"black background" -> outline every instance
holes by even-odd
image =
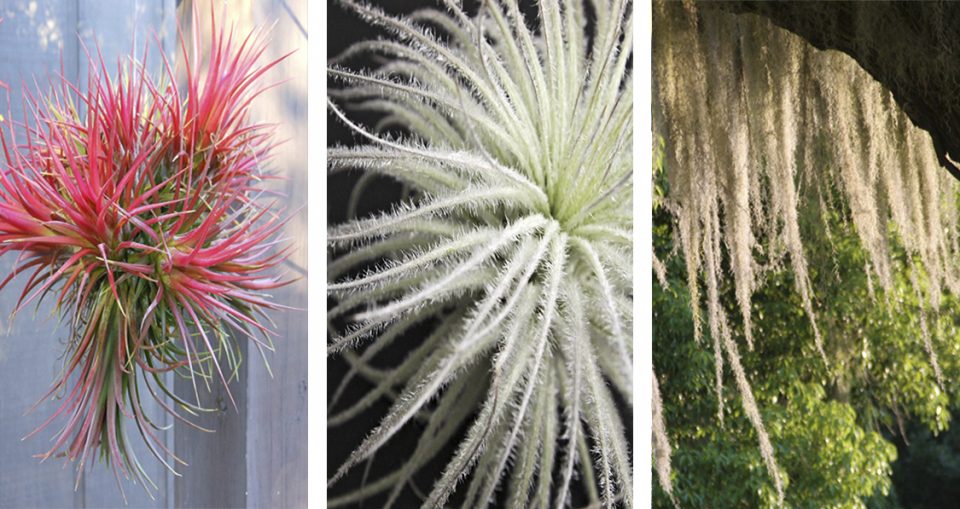
[[[389,400],[382,398],[371,409],[340,426],[327,429],[327,461],[328,475],[332,476],[364,438],[380,421],[389,409]],[[362,20],[354,13],[340,6],[338,2],[328,2],[327,40],[328,56],[337,56],[352,43],[389,35],[385,31]],[[375,455],[366,482],[371,482],[399,467],[411,455],[424,425],[414,422],[408,424]],[[335,225],[347,219],[346,210],[350,192],[361,172],[339,172],[327,178],[327,202],[328,224]],[[387,179],[377,179],[368,185],[359,203],[357,214],[362,217],[374,211],[387,209],[399,200],[402,191],[398,184]],[[416,336],[429,333],[429,327],[419,327],[395,341],[398,348],[388,349],[376,357],[375,364],[382,367],[395,366],[404,358],[409,348],[400,348],[399,345],[417,346],[420,342]],[[428,494],[435,479],[440,476],[446,463],[454,452],[456,436],[449,447],[413,477],[422,494]],[[327,146],[356,146],[367,141],[351,131],[327,109]],[[364,463],[357,466],[344,478],[328,490],[328,498],[358,489],[364,481],[364,469],[368,466]],[[406,13],[428,6],[440,8],[439,3],[421,0],[392,0],[372,2],[389,13]],[[348,370],[348,364],[339,356],[330,356],[327,361],[328,399]],[[335,412],[363,396],[372,386],[357,376],[341,397]],[[352,120],[369,129],[379,119],[375,113],[351,111],[348,104],[338,104]],[[421,507],[421,499],[407,486],[393,507],[403,509]],[[391,490],[386,491],[350,507],[365,508],[381,508]],[[345,64],[352,69],[373,68],[377,65],[372,59],[355,57]],[[341,88],[342,84],[328,79],[328,87]],[[451,506],[460,502],[456,496],[450,499]]]
[[[389,401],[382,399],[369,410],[343,425],[327,430],[327,461],[328,475],[332,476],[353,450],[379,422],[389,409]],[[388,35],[385,31],[362,20],[354,13],[340,6],[338,2],[328,2],[327,41],[328,55],[336,56],[352,43]],[[376,454],[366,480],[369,484],[402,465],[414,448],[424,426],[415,422],[407,425]],[[360,172],[340,172],[327,178],[327,211],[329,225],[336,225],[346,220],[346,209],[351,189],[359,176]],[[359,202],[358,215],[362,217],[374,211],[389,209],[401,196],[401,186],[385,179],[378,179],[368,186]],[[421,493],[428,494],[454,452],[459,437],[455,436],[444,450],[413,477]],[[389,349],[378,355],[375,365],[381,367],[396,366],[430,329],[428,324],[396,340],[395,344],[407,346]],[[327,109],[327,146],[354,146],[367,142],[346,127]],[[370,1],[389,13],[400,14],[426,7],[443,8],[439,1],[423,0]],[[327,491],[330,498],[357,489],[363,483],[366,463],[362,463]],[[330,356],[327,360],[328,399],[349,369],[340,356]],[[341,397],[335,412],[343,409],[345,405],[362,397],[372,386],[357,376]],[[378,116],[370,113],[350,111],[349,105],[338,104],[352,120],[366,127],[374,125]],[[407,486],[394,506],[402,509],[420,507],[421,499]],[[351,507],[377,508],[382,507],[390,490]],[[520,1],[531,28],[535,27],[537,9],[534,1]],[[374,68],[377,64],[371,59],[353,58],[345,64],[351,69]],[[582,507],[587,501],[576,478],[572,484],[574,507]],[[452,507],[460,506],[465,490],[464,483],[447,502]],[[628,434],[632,427],[632,415],[629,408],[621,404],[621,412]],[[470,14],[476,13],[477,1],[464,1],[464,8]],[[342,88],[335,80],[327,79],[330,88]],[[499,500],[490,507],[502,507],[503,501]],[[474,419],[467,418],[467,426]],[[558,459],[564,453],[558,450]]]

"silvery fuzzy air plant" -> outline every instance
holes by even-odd
[[[578,477],[593,505],[632,507],[632,476],[628,441],[614,391],[632,407],[632,218],[631,1],[540,0],[533,30],[515,0],[484,1],[476,14],[468,14],[453,0],[442,10],[423,9],[404,17],[390,16],[374,6],[347,0],[341,3],[394,37],[357,43],[331,61],[329,110],[367,143],[362,146],[329,148],[330,172],[357,169],[398,180],[411,194],[390,212],[347,221],[329,229],[331,330],[328,353],[342,355],[352,367],[331,397],[328,426],[343,426],[383,397],[393,402],[387,414],[328,480],[331,487],[415,420],[425,427],[416,445],[395,471],[327,501],[333,507],[353,504],[373,496],[387,496],[386,507],[393,505],[413,476],[455,439],[463,439],[423,500],[423,507],[445,507],[460,481],[469,478],[462,506],[479,508],[499,498],[511,507],[561,507],[571,504],[572,484]],[[389,370],[373,363],[398,338],[413,342],[404,361]],[[344,115],[340,104],[386,114],[377,129],[367,130]],[[359,375],[374,385],[360,400],[339,404],[347,384]],[[351,58],[371,54],[386,58],[380,67],[367,71],[349,70]],[[419,344],[404,333],[423,323],[437,325]],[[385,124],[404,128],[402,138],[376,134]],[[362,184],[354,190],[353,203],[361,198]]]
[[[278,61],[260,62],[267,39],[262,29],[245,36],[213,26],[207,59],[197,57],[203,42],[195,34],[192,54],[181,36],[186,80],[179,88],[174,67],[160,48],[165,71],[157,81],[136,58],[122,59],[113,78],[100,56],[88,56],[88,81],[84,90],[60,77],[50,91],[28,97],[22,135],[11,123],[2,137],[5,167],[0,177],[0,254],[17,253],[16,267],[0,284],[0,289],[20,273],[29,276],[15,311],[47,297],[55,300],[57,311],[72,331],[62,370],[44,399],[59,400],[59,406],[32,435],[57,424],[50,448],[40,458],[61,457],[77,462],[78,478],[97,456],[114,470],[119,485],[121,474],[147,487],[152,484],[135,453],[124,422],[130,419],[150,450],[168,469],[178,460],[164,445],[161,422],[144,411],[144,400],[153,397],[168,413],[190,424],[179,412],[201,412],[196,379],[228,381],[238,364],[235,335],[263,349],[271,349],[264,311],[281,307],[263,293],[284,284],[270,272],[287,254],[275,251],[277,230],[284,224],[265,196],[263,165],[275,143],[270,126],[250,122],[249,103],[265,89],[258,79]],[[194,395],[174,395],[165,376],[169,371],[193,380]]]

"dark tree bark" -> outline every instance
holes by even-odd
[[[960,38],[957,33],[960,28],[960,2],[879,2],[701,1],[702,8],[719,8],[736,14],[755,14],[770,19],[773,23],[798,35],[819,49],[839,50],[849,55],[891,92],[894,98],[915,125],[929,132],[941,163],[954,177],[960,180],[960,170],[955,162],[960,162]]]

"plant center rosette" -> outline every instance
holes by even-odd
[[[363,1],[341,0],[341,7],[389,34],[382,39],[358,40],[329,62],[328,110],[362,142],[328,149],[330,174],[362,170],[346,208],[347,220],[328,229],[329,356],[342,356],[346,369],[329,399],[327,424],[330,429],[354,424],[389,404],[379,421],[328,478],[330,508],[366,503],[380,507],[484,507],[502,502],[503,507],[633,507],[629,435],[623,417],[633,405],[632,282],[632,4],[629,0],[497,1],[479,3],[472,11],[453,0],[398,16]],[[398,182],[406,197],[386,211],[355,213],[372,204],[361,201],[376,178]],[[422,494],[418,487],[435,461],[447,461]],[[357,111],[380,116],[370,130],[354,119]],[[355,399],[348,387],[354,380],[371,388]],[[414,432],[417,440],[400,438]]]
[[[2,137],[5,161],[0,180],[0,254],[16,254],[15,267],[0,287],[20,276],[27,279],[15,311],[44,300],[55,300],[56,311],[69,326],[70,336],[63,368],[43,400],[56,399],[60,405],[31,435],[59,423],[50,449],[39,457],[63,456],[78,463],[78,482],[86,462],[97,454],[119,475],[152,485],[132,448],[124,419],[131,419],[150,450],[169,469],[179,460],[164,445],[156,419],[145,414],[144,401],[153,397],[166,412],[189,423],[180,413],[202,411],[196,382],[217,378],[226,384],[240,364],[238,340],[250,340],[261,353],[272,348],[265,311],[282,307],[264,293],[286,284],[273,270],[288,255],[277,236],[284,223],[265,185],[270,178],[262,169],[275,143],[271,126],[249,122],[251,102],[268,87],[261,84],[264,73],[283,59],[261,63],[267,43],[266,32],[257,29],[244,36],[212,24],[207,55],[201,60],[202,41],[196,31],[189,46],[181,33],[182,62],[175,66],[161,48],[162,72],[154,79],[141,59],[130,58],[119,61],[113,78],[101,56],[88,58],[88,80],[84,89],[60,78],[48,92],[26,98],[27,113],[21,122],[9,122]],[[194,395],[184,398],[171,391],[169,371],[192,379]]]

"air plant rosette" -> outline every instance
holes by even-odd
[[[219,379],[225,386],[240,364],[238,341],[250,341],[262,353],[273,349],[266,311],[282,308],[266,292],[286,284],[274,270],[288,255],[277,235],[284,223],[268,190],[265,164],[275,143],[271,125],[250,123],[250,103],[267,88],[262,82],[263,74],[283,59],[262,63],[268,33],[258,28],[245,35],[217,27],[213,14],[207,57],[199,57],[203,42],[195,30],[190,46],[180,33],[180,49],[186,77],[178,87],[177,70],[160,48],[163,70],[155,80],[146,67],[149,44],[140,60],[132,57],[118,61],[114,78],[100,55],[87,54],[88,81],[83,89],[60,77],[40,96],[27,95],[22,122],[7,122],[2,136],[5,164],[0,179],[0,254],[16,254],[15,268],[0,284],[2,288],[19,275],[28,279],[13,313],[42,300],[55,300],[56,311],[71,330],[62,370],[43,400],[58,400],[57,408],[30,436],[55,427],[51,448],[41,458],[62,457],[77,463],[77,481],[97,456],[113,469],[119,485],[121,475],[156,489],[134,451],[126,420],[131,421],[153,455],[170,470],[184,463],[166,448],[157,416],[146,415],[144,402],[152,397],[167,413],[185,422],[202,408],[197,385]],[[176,395],[168,385],[170,372],[192,379],[194,395]]]
[[[632,186],[631,1],[542,0],[533,22],[514,0],[484,1],[475,13],[465,12],[458,1],[445,1],[443,9],[420,9],[407,16],[394,16],[366,3],[342,0],[341,5],[390,34],[389,38],[357,42],[331,61],[329,111],[366,144],[328,149],[330,172],[364,170],[350,200],[351,217],[373,175],[398,180],[410,194],[392,210],[346,221],[329,229],[331,320],[330,355],[342,355],[350,368],[331,396],[328,421],[331,431],[352,421],[386,399],[390,410],[327,481],[332,489],[361,464],[379,461],[405,429],[416,428],[418,438],[396,467],[381,476],[364,474],[358,487],[330,492],[329,507],[354,506],[370,499],[401,506],[402,494],[412,489],[426,509],[458,505],[473,508],[501,502],[507,507],[566,507],[580,499],[596,507],[633,507],[629,438],[620,412],[632,406]],[[441,474],[420,494],[414,477],[452,446]],[[342,107],[384,114],[375,128],[369,130],[350,119]],[[363,397],[347,402],[347,385],[359,378],[372,387]],[[407,355],[389,368],[384,361],[401,342]],[[358,55],[382,63],[372,69],[355,70]],[[431,334],[417,335],[422,326],[435,326]],[[462,480],[466,488],[453,496]]]

